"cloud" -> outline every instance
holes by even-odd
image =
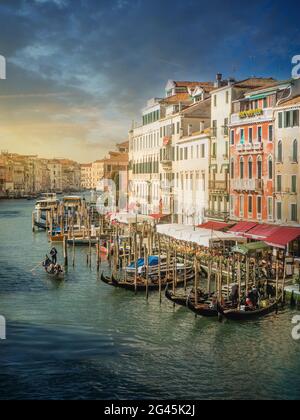
[[[149,97],[161,96],[167,79],[213,80],[216,72],[221,71],[225,76],[246,77],[250,74],[269,75],[285,78],[290,76],[290,57],[300,51],[300,37],[297,19],[299,8],[292,0],[286,0],[284,9],[273,1],[264,0],[241,4],[237,0],[208,2],[192,0],[143,1],[139,0],[79,0],[72,2],[65,0],[3,0],[0,5],[0,24],[1,28],[0,51],[7,59],[7,80],[0,84],[0,102],[5,128],[5,144],[23,142],[16,135],[16,126],[27,127],[26,140],[30,146],[30,135],[38,153],[51,153],[52,144],[58,145],[73,157],[79,155],[79,146],[85,148],[82,154],[90,159],[95,157],[95,143],[101,154],[125,138],[132,119],[138,119],[139,111]],[[73,138],[75,147],[70,147]]]

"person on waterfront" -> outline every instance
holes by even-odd
[[[46,255],[45,260],[43,263],[43,267],[45,268],[49,267],[49,266],[51,263],[51,261],[48,255]]]
[[[232,306],[236,306],[238,304],[239,294],[239,288],[238,284],[234,284],[232,287],[231,295],[230,297],[232,304]]]
[[[56,264],[54,268],[56,274],[58,275],[64,272],[63,271],[61,264],[60,266],[60,264]]]
[[[57,263],[57,255],[58,253],[55,247],[53,247],[50,252],[50,255],[52,259],[52,264],[56,265]]]
[[[252,292],[252,290],[248,290],[246,300],[246,305],[250,310],[254,309],[254,304],[253,299],[254,301],[254,296]]]
[[[260,295],[260,294],[256,286],[257,285],[253,285],[251,293],[253,303],[254,307],[257,307],[259,305]]]
[[[212,309],[216,310],[218,307],[218,299],[217,295],[214,295],[211,302],[210,307],[210,309]]]

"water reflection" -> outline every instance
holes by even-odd
[[[291,321],[293,313],[288,310],[253,323],[219,323],[214,320],[195,318],[193,314],[184,308],[175,307],[165,299],[160,306],[158,294],[151,294],[148,304],[143,295],[135,295],[125,291],[113,289],[99,281],[96,266],[95,255],[91,271],[86,265],[86,252],[84,248],[76,250],[76,268],[69,267],[65,282],[60,283],[50,280],[40,269],[33,274],[29,271],[42,259],[49,246],[43,233],[32,235],[30,227],[31,203],[25,201],[13,202],[0,202],[0,311],[8,320],[8,340],[0,343],[0,398],[66,398],[71,399],[104,398],[207,398],[211,399],[226,398],[285,398],[298,399],[300,395],[300,344],[291,339]],[[106,270],[107,266],[103,264],[101,269]]]

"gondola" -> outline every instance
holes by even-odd
[[[90,238],[92,239],[86,238],[81,238],[75,237],[75,239],[71,238],[67,240],[68,245],[73,245],[75,242],[75,246],[80,246],[84,247],[85,246],[89,246],[91,243],[91,246],[93,246],[97,245],[98,240],[95,238]]]
[[[44,269],[46,274],[50,277],[55,280],[63,280],[65,278],[65,274],[60,265],[60,270],[58,273],[56,269],[54,272],[50,271],[49,270],[50,265],[46,266],[43,263],[43,267]]]
[[[218,309],[219,314],[229,320],[237,321],[250,320],[259,318],[270,314],[274,312],[277,312],[278,308],[278,301],[276,300],[277,301],[272,300],[269,304],[264,307],[254,310],[249,310],[233,309],[227,310],[219,306]]]
[[[202,303],[200,302],[196,305],[194,301],[190,298],[192,297],[190,295],[187,300],[187,307],[193,312],[197,315],[210,318],[214,317],[218,317],[219,313],[218,314],[218,309],[216,308],[211,307],[209,302]]]
[[[105,276],[102,272],[101,279],[102,281],[107,284],[114,287],[131,291],[144,292],[148,289],[150,291],[158,291],[160,287],[158,278],[153,279],[149,278],[147,287],[147,280],[143,278],[142,280],[139,278],[136,285],[133,280],[117,280],[114,276],[110,277]],[[162,278],[161,287],[164,288],[168,285],[173,284],[173,278],[167,281],[166,278]],[[185,283],[185,280],[179,278],[177,281],[177,287],[183,287]],[[187,282],[191,281],[195,277],[188,276],[186,280]]]
[[[44,267],[46,274],[50,277],[55,280],[61,281],[64,280],[64,273],[65,272],[61,271],[57,273],[57,272],[52,273],[47,270],[47,267]]]
[[[188,297],[186,296],[179,296],[170,291],[168,285],[167,286],[165,290],[165,296],[168,300],[177,305],[186,307],[187,305],[187,301]]]
[[[42,230],[45,230],[46,232],[47,228],[45,223],[40,223],[42,222],[35,221],[34,224],[35,226]]]
[[[177,295],[173,293],[170,289],[168,284],[165,290],[165,296],[168,300],[177,305],[186,307],[188,302],[188,301],[189,296],[194,303],[194,293],[192,292],[188,295]],[[207,295],[203,295],[203,292],[199,290],[198,293],[199,299],[199,303],[205,303],[205,301],[210,297]]]

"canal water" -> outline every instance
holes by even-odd
[[[92,270],[86,266],[86,249],[77,249],[75,269],[70,267],[64,283],[59,284],[48,278],[41,269],[30,272],[50,249],[44,233],[31,234],[31,215],[33,202],[23,201],[0,201],[0,314],[7,319],[7,341],[0,341],[0,399],[222,399],[300,399],[300,343],[292,340],[292,317],[297,313],[287,309],[279,314],[251,323],[219,323],[213,320],[195,318],[193,314],[184,308],[174,308],[167,300],[160,306],[157,293],[152,294],[148,303],[143,295],[135,296],[129,292],[112,289],[100,281],[97,274],[95,255]]]

